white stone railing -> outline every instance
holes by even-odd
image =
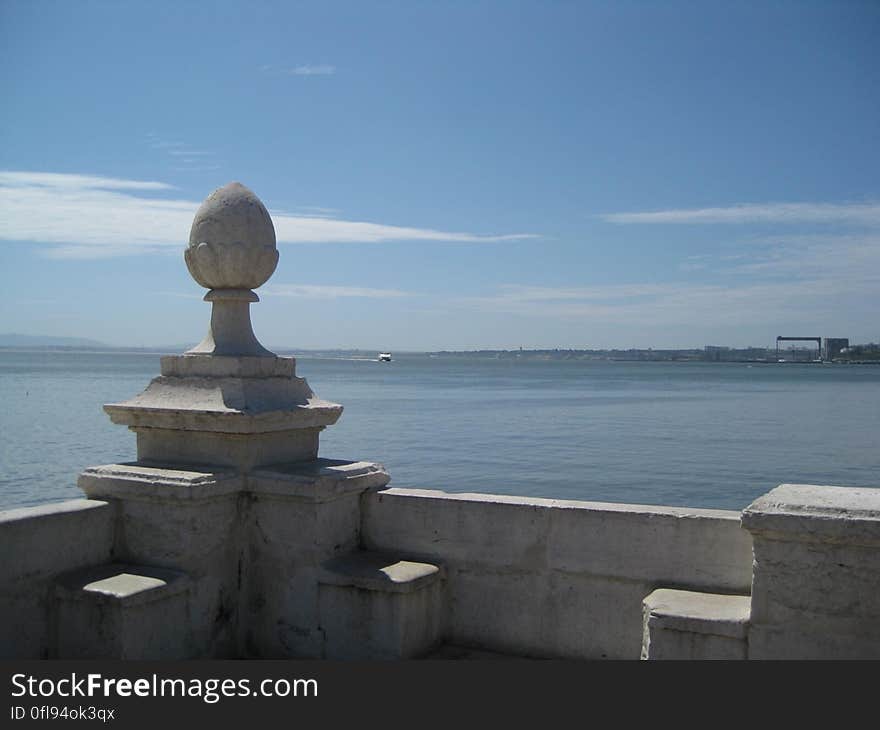
[[[752,551],[750,535],[740,527],[740,512],[540,499],[481,494],[456,494],[416,489],[389,489],[368,494],[364,499],[363,541],[368,549],[400,552],[445,565],[448,587],[447,638],[453,643],[530,656],[580,658],[639,658],[642,637],[642,599],[658,586],[747,594],[751,584]]]
[[[442,633],[445,641],[526,656],[581,658],[638,658],[641,644],[641,600],[657,586],[747,594],[751,580],[751,538],[740,526],[738,512],[520,498],[495,495],[456,495],[430,490],[388,489],[362,496],[361,539],[364,548],[436,562],[445,567],[447,599]],[[55,577],[74,569],[110,562],[117,525],[113,505],[96,499],[73,501],[0,513],[0,544],[3,554],[21,556],[20,560],[3,562],[0,572],[0,625],[4,626],[0,656],[37,658],[51,654],[52,588]],[[287,541],[279,541],[263,562],[296,565],[303,548],[298,531]],[[301,502],[273,502],[269,512],[277,523],[297,523]],[[281,617],[264,616],[272,626]],[[267,584],[278,576],[266,575]]]

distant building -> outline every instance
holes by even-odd
[[[772,353],[765,348],[755,347],[737,348],[733,348],[725,346],[714,346],[708,345],[704,347],[702,359],[712,362],[762,362],[767,361]]]
[[[705,348],[705,359],[709,361],[718,362],[718,361],[727,360],[727,357],[730,351],[730,347],[706,345]]]
[[[841,351],[849,347],[849,342],[848,338],[824,338],[823,345],[823,360],[830,361],[839,356]]]

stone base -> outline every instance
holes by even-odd
[[[300,428],[262,433],[248,434],[191,431],[155,428],[135,428],[137,436],[137,452],[139,461],[165,464],[169,466],[199,464],[236,469],[246,472],[272,464],[315,461],[318,453],[320,428]]]
[[[57,659],[107,659],[172,660],[189,658],[192,653],[188,617],[189,579],[181,572],[142,566],[111,564],[73,572],[59,578],[55,587],[57,631]]]
[[[291,358],[279,358],[268,353],[265,357],[194,354],[162,357],[162,375],[153,379],[142,393],[124,402],[107,404],[103,407],[114,423],[126,425],[137,433],[138,460],[169,464],[201,464],[229,466],[245,471],[273,464],[316,459],[318,451],[318,435],[323,428],[336,422],[342,412],[342,407],[316,397],[304,379],[295,376],[295,361]]]
[[[111,501],[116,515],[115,556],[130,563],[149,563],[184,572],[191,577],[189,624],[197,654],[204,657],[319,658],[323,653],[323,636],[318,608],[317,569],[326,561],[357,549],[360,538],[362,493],[386,486],[389,476],[380,464],[319,459],[308,462],[272,465],[245,475],[232,469],[182,465],[172,468],[151,463],[114,464],[88,468],[79,477],[79,486],[87,494]]]
[[[746,659],[748,654],[748,627],[750,611],[750,596],[712,594],[670,589],[657,589],[644,599],[644,618],[642,659],[662,660],[667,659],[694,660],[719,659],[723,660]]]
[[[324,637],[324,659],[390,660],[411,658],[423,655],[440,643],[443,609],[443,570],[436,565],[402,560],[397,556],[370,552],[358,552],[328,561],[319,574],[319,615]]]

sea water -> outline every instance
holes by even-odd
[[[397,355],[389,364],[366,359],[298,357],[297,369],[319,396],[345,406],[340,422],[322,432],[320,454],[325,457],[378,461],[388,467],[394,486],[578,500],[740,509],[781,482],[880,487],[880,367],[849,365],[562,361]],[[110,422],[101,405],[137,395],[159,371],[158,354],[0,351],[0,510],[83,496],[75,486],[77,473],[87,466],[135,459],[135,434]]]

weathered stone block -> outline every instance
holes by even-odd
[[[151,567],[120,564],[112,564],[73,572],[60,577],[56,583],[57,659],[182,659],[190,657],[193,652],[188,612],[189,580],[184,573]]]
[[[642,658],[658,660],[670,659],[689,660],[717,659],[721,660],[746,659],[748,654],[748,631],[750,611],[750,597],[668,589],[656,589],[644,599],[644,612]]]
[[[15,509],[0,513],[0,607],[0,658],[44,658],[50,654],[52,638],[46,619],[52,594],[52,582],[59,573],[110,561],[114,539],[114,506],[104,501],[80,499],[34,507]]]
[[[190,609],[194,640],[201,655],[207,657],[232,657],[237,653],[237,624],[243,524],[248,518],[248,502],[243,492],[245,481],[241,475],[229,470],[209,467],[166,468],[135,463],[99,466],[88,469],[81,474],[78,485],[88,494],[116,500],[118,518],[116,559],[138,564],[149,564],[186,572],[192,579]]]
[[[880,489],[795,485],[781,485],[754,502],[743,512],[742,525],[753,534],[754,560],[752,623],[749,642],[749,658],[880,658]]]
[[[324,658],[387,660],[412,658],[423,654],[440,643],[444,611],[442,569],[435,565],[404,560],[394,555],[366,552],[358,552],[328,561],[318,575],[319,612],[324,639]]]

